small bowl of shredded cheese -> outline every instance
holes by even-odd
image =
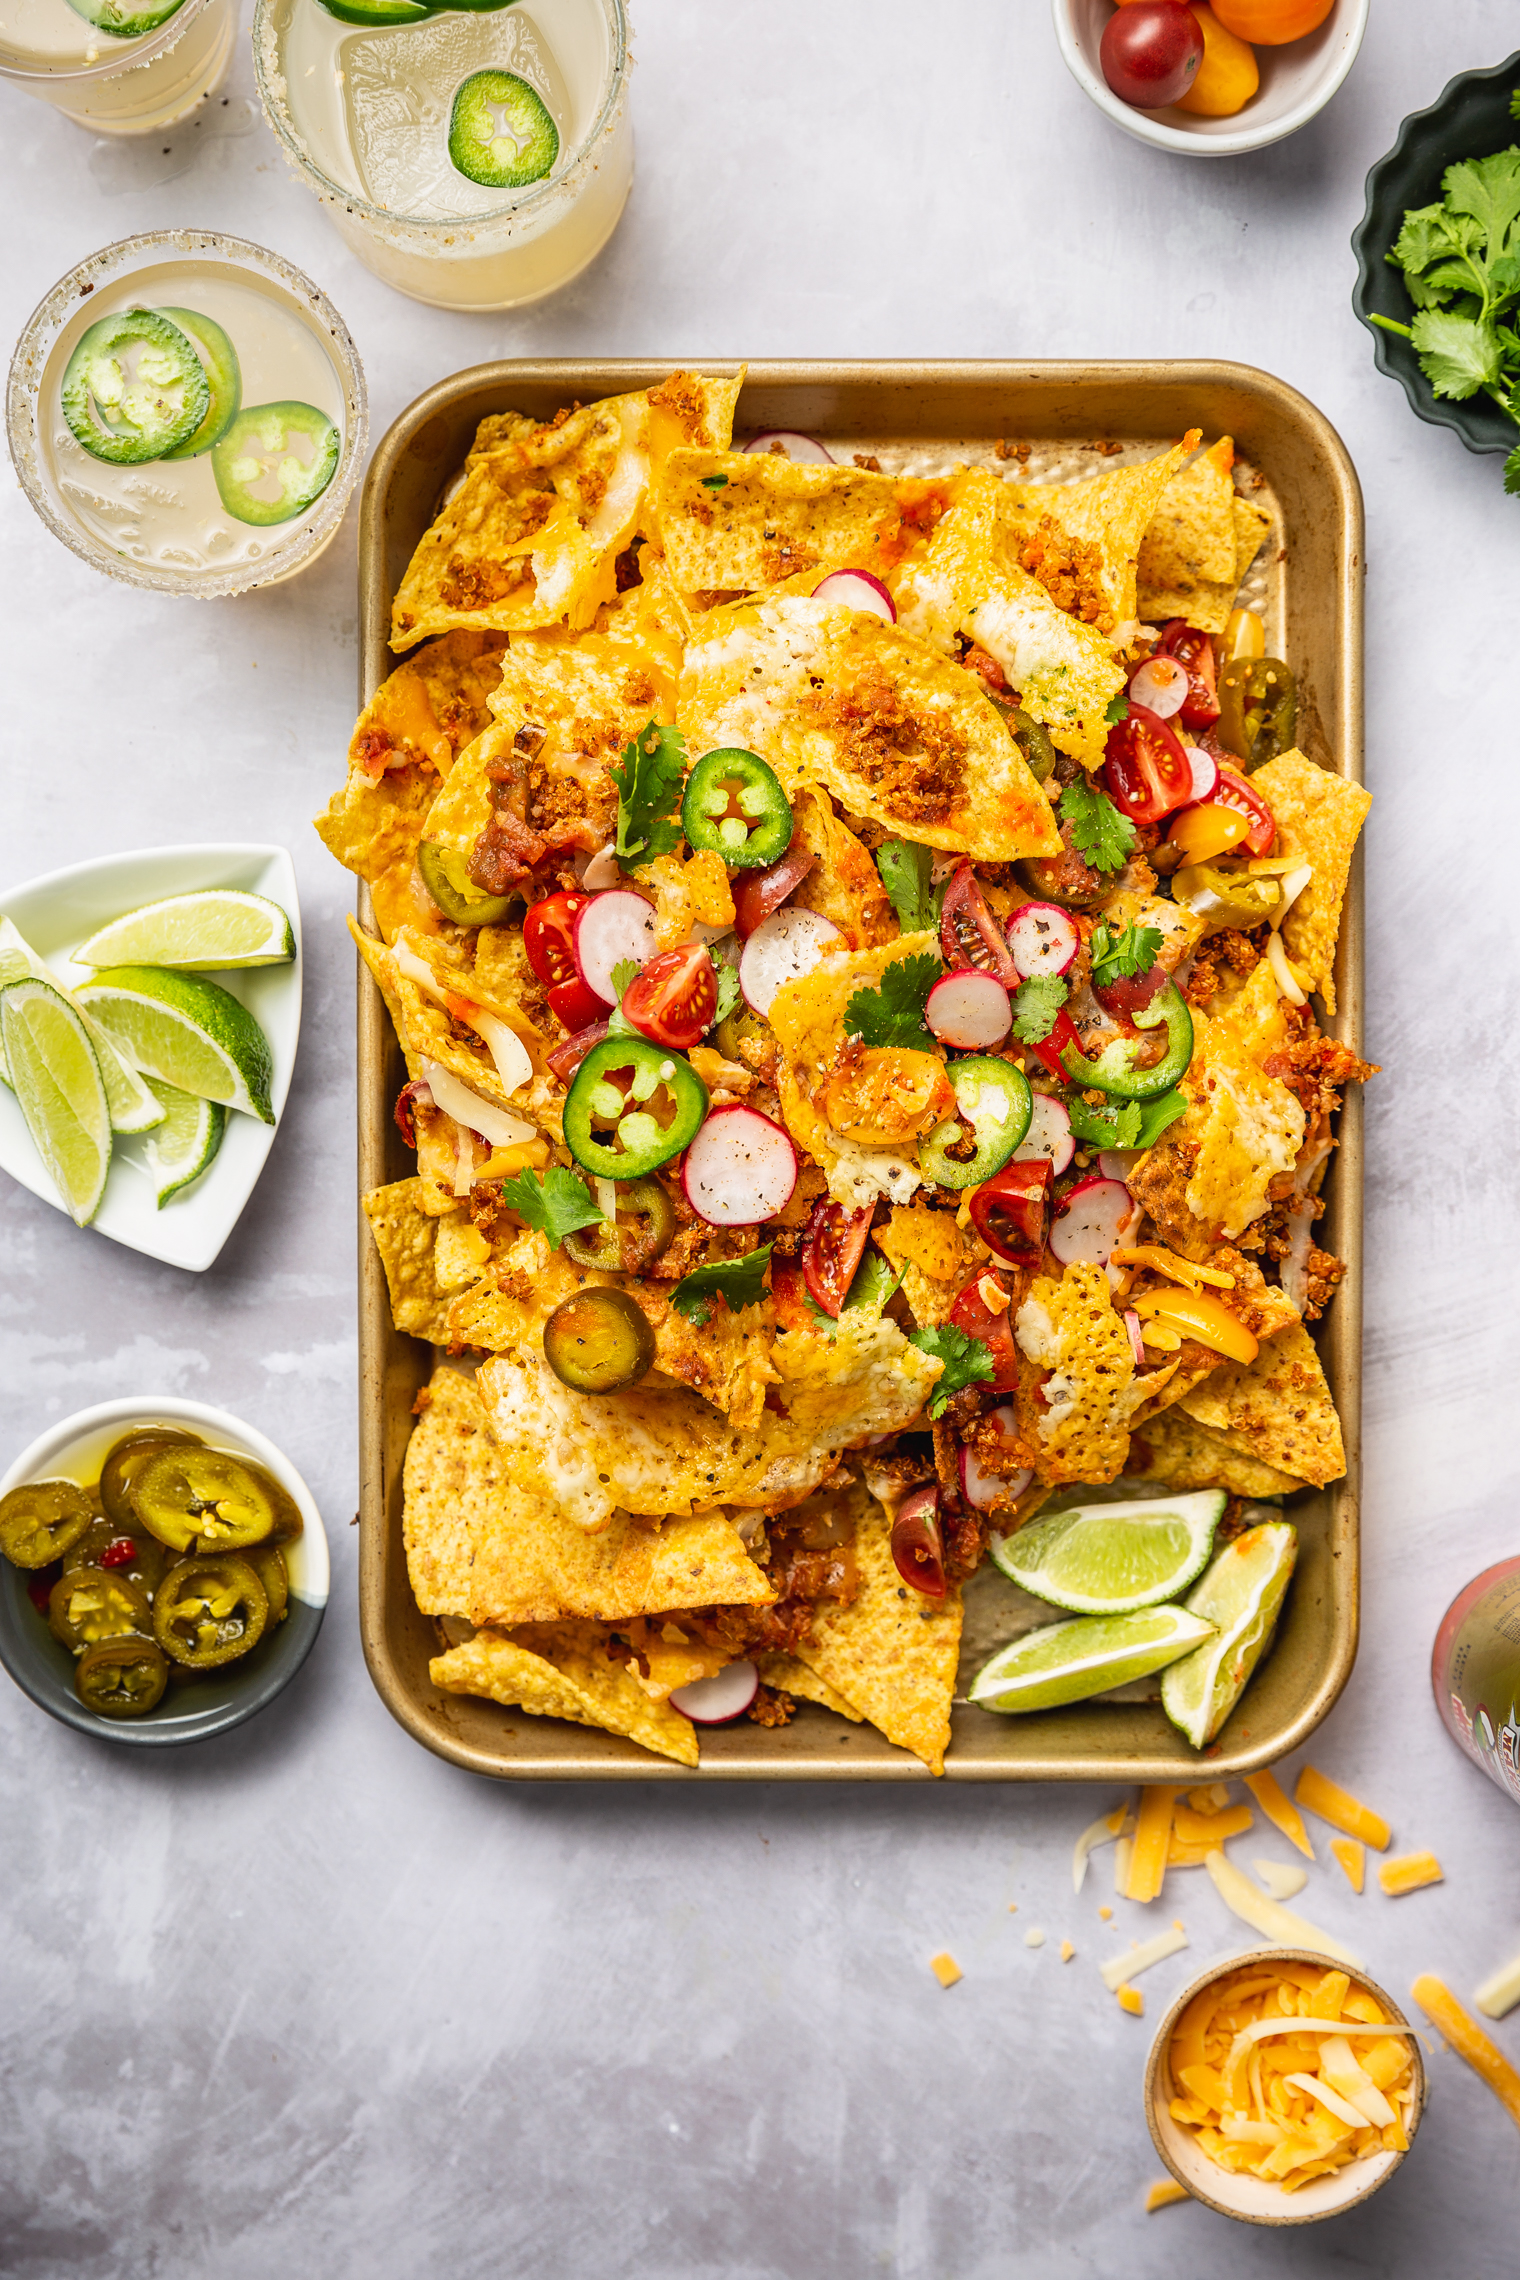
[[[1364,1976],[1308,1949],[1266,1948],[1216,1964],[1185,1988],[1157,2029],[1144,2084],[1152,2140],[1172,2174],[1191,2196],[1232,2217],[1269,2226],[1307,2223],[1341,2212],[1373,2194],[1407,2155],[1427,2094],[1422,2052],[1414,2030],[1385,1992]]]

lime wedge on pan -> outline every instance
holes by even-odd
[[[53,983],[26,976],[0,987],[0,1034],[18,1103],[42,1161],[76,1224],[87,1225],[99,1208],[109,1170],[112,1140],[106,1091],[91,1039],[79,1011]]]
[[[1083,1505],[1041,1517],[1008,1537],[993,1536],[991,1550],[996,1565],[1015,1583],[1051,1604],[1079,1614],[1122,1614],[1178,1597],[1205,1567],[1227,1499],[1223,1490],[1204,1490],[1187,1495]]]
[[[969,1691],[969,1699],[983,1708],[1005,1713],[1041,1710],[1083,1699],[1146,1676],[1194,1650],[1211,1635],[1212,1626],[1178,1607],[1160,1606],[1121,1616],[1082,1617],[1037,1628],[999,1651],[980,1670]]]
[[[159,1209],[200,1177],[214,1159],[222,1143],[227,1115],[223,1105],[196,1097],[152,1077],[146,1081],[165,1112],[164,1119],[148,1139],[145,1149],[149,1171],[157,1182],[157,1202]]]
[[[164,1112],[136,1071],[122,1057],[97,1022],[86,1014],[82,1015],[101,1070],[113,1129],[125,1133],[139,1133],[158,1125]],[[45,981],[77,1007],[77,1003],[7,918],[0,918],[0,986],[12,980],[28,977]],[[0,1046],[0,1081],[11,1082],[3,1050]]]
[[[238,890],[209,888],[165,898],[109,921],[74,952],[75,962],[100,969],[124,965],[153,965],[187,971],[233,970],[291,961],[294,955],[293,931],[285,911],[265,897]]]
[[[249,1113],[272,1125],[275,1120],[269,1098],[272,1060],[267,1039],[252,1015],[229,991],[199,975],[150,966],[127,966],[105,970],[77,991],[79,1003],[102,1023],[114,1042],[139,1070],[198,1097]]]
[[[1273,1521],[1249,1529],[1224,1547],[1207,1569],[1185,1603],[1188,1609],[1215,1627],[1216,1636],[1167,1671],[1162,1681],[1162,1703],[1167,1715],[1196,1748],[1202,1749],[1217,1735],[1238,1700],[1271,1637],[1296,1559],[1298,1534],[1290,1523]]]

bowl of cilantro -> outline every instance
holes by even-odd
[[[1520,490],[1520,59],[1520,52],[1491,68],[1464,72],[1451,80],[1436,103],[1404,120],[1395,144],[1367,176],[1367,207],[1352,241],[1359,267],[1352,305],[1373,335],[1377,368],[1399,380],[1418,418],[1453,430],[1472,453],[1506,453],[1505,489]]]

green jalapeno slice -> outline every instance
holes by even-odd
[[[1293,747],[1296,740],[1296,681],[1290,669],[1279,658],[1233,659],[1221,669],[1218,685],[1220,714],[1216,732],[1226,748],[1240,756],[1248,773]]]
[[[607,1394],[627,1389],[641,1380],[653,1365],[655,1353],[654,1337],[646,1316],[627,1292],[614,1287],[596,1286],[578,1292],[555,1309],[544,1327],[544,1354],[553,1372],[568,1386],[581,1393]]]
[[[248,1653],[261,1637],[269,1621],[270,1601],[264,1585],[250,1563],[238,1557],[195,1555],[169,1568],[153,1605],[153,1631],[164,1652],[185,1669],[204,1670],[219,1667]]]
[[[200,1436],[178,1428],[148,1425],[134,1430],[114,1444],[102,1465],[98,1493],[104,1513],[123,1533],[139,1532],[130,1494],[134,1480],[154,1455],[170,1446],[202,1446]]]
[[[85,1534],[97,1516],[90,1497],[76,1482],[60,1478],[22,1484],[0,1500],[0,1551],[15,1567],[30,1570],[45,1568],[63,1555]]]
[[[470,882],[466,858],[456,850],[425,839],[418,844],[417,864],[428,893],[447,917],[462,926],[497,925],[508,916],[514,897],[485,895]]]
[[[236,1550],[265,1540],[274,1532],[277,1515],[275,1497],[250,1465],[224,1451],[201,1447],[160,1449],[141,1471],[132,1486],[132,1506],[138,1522],[172,1550],[185,1554],[196,1544],[204,1551]]]
[[[1148,1029],[1165,1024],[1168,1042],[1162,1058],[1152,1067],[1135,1067],[1136,1040],[1125,1036],[1113,1040],[1092,1060],[1075,1043],[1065,1047],[1061,1062],[1069,1078],[1080,1086],[1097,1088],[1115,1098],[1140,1101],[1154,1098],[1177,1084],[1190,1066],[1193,1048],[1193,1024],[1186,1004],[1175,984],[1168,982],[1148,1005],[1137,1010],[1131,1017],[1137,1028]]]
[[[116,312],[91,325],[77,343],[62,378],[61,401],[65,419],[76,440],[96,459],[116,465],[139,465],[162,457],[200,429],[210,407],[211,393],[204,367],[192,341],[162,313],[140,308]]]
[[[304,402],[286,400],[243,408],[211,449],[212,471],[222,506],[234,519],[258,527],[273,527],[306,511],[323,492],[336,472],[341,454],[341,430],[326,413]]]
[[[639,1179],[688,1146],[706,1117],[710,1098],[705,1085],[685,1059],[638,1036],[614,1036],[600,1042],[580,1061],[565,1101],[563,1123],[565,1142],[577,1162],[595,1176],[627,1181]]]
[[[715,852],[729,869],[763,868],[781,859],[793,837],[793,814],[782,785],[772,769],[756,755],[742,748],[720,748],[706,754],[692,769],[686,781],[682,803],[682,830],[693,852]]]
[[[1008,1161],[1027,1133],[1032,1116],[1032,1091],[1022,1071],[997,1057],[969,1056],[949,1064],[946,1073],[956,1097],[957,1114],[941,1123],[919,1143],[919,1167],[927,1179],[950,1190],[975,1186],[987,1180]]]
[[[70,1569],[53,1585],[48,1608],[49,1627],[62,1645],[76,1652],[107,1639],[130,1633],[147,1634],[152,1630],[152,1615],[148,1593],[121,1573],[96,1566]]]
[[[128,1634],[106,1639],[89,1648],[75,1666],[74,1680],[76,1693],[85,1706],[103,1716],[118,1718],[142,1715],[156,1706],[166,1687],[170,1668],[162,1650],[151,1637]]]
[[[576,1264],[595,1271],[638,1275],[662,1255],[675,1234],[675,1208],[657,1179],[641,1179],[619,1189],[616,1198],[616,1219],[602,1221],[594,1228],[576,1230],[564,1236],[563,1247]]]

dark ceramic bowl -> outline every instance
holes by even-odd
[[[1377,368],[1399,380],[1417,417],[1452,429],[1472,453],[1510,452],[1520,440],[1520,429],[1484,394],[1460,401],[1437,399],[1409,341],[1370,322],[1378,314],[1408,325],[1415,313],[1401,272],[1384,258],[1399,235],[1406,210],[1439,202],[1444,171],[1459,160],[1484,156],[1520,143],[1520,122],[1510,115],[1510,95],[1520,83],[1520,53],[1491,68],[1465,72],[1452,79],[1434,105],[1405,119],[1394,146],[1368,173],[1366,211],[1351,241],[1358,260],[1353,309],[1373,335]]]
[[[285,1548],[291,1588],[287,1616],[246,1657],[217,1671],[169,1687],[156,1709],[138,1718],[114,1719],[98,1715],[81,1704],[73,1686],[74,1658],[55,1638],[29,1596],[26,1574],[0,1559],[0,1663],[31,1700],[58,1720],[99,1738],[141,1747],[169,1746],[202,1739],[237,1726],[266,1706],[295,1676],[315,1642],[330,1590],[328,1549],[320,1513],[301,1475],[265,1437],[231,1415],[196,1402],[148,1396],[103,1404],[64,1419],[33,1443],[0,1477],[0,1496],[25,1482],[60,1475],[93,1481],[111,1444],[138,1423],[182,1426],[218,1446],[240,1450],[266,1468],[297,1503],[304,1521],[303,1534]]]

